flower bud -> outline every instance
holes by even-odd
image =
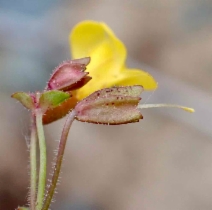
[[[86,67],[89,63],[91,58],[87,57],[85,58],[77,59],[69,61],[64,62],[56,68],[48,82],[47,85],[46,89],[49,90],[57,90],[68,91],[72,90],[77,89],[83,86],[89,81],[90,81],[91,77],[87,76],[89,72],[84,72],[86,69]]]

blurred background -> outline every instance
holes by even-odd
[[[133,68],[142,68],[151,73],[159,83],[159,88],[154,93],[148,92],[144,94],[142,103],[173,103],[189,106],[196,109],[196,113],[192,114],[173,109],[149,109],[143,111],[144,119],[140,123],[118,126],[105,126],[74,122],[69,137],[58,193],[51,209],[56,210],[188,210],[212,210],[212,204],[212,65],[212,0],[206,0],[101,0],[97,1],[85,0],[18,0],[0,0],[0,142],[0,209],[14,210],[18,205],[23,205],[27,203],[29,180],[28,151],[27,144],[29,137],[29,113],[19,104],[10,98],[11,93],[18,91],[31,91],[42,90],[53,69],[62,61],[71,58],[68,41],[68,35],[74,25],[83,20],[88,19],[106,22],[125,44],[128,50],[128,57],[127,64]],[[49,168],[56,149],[64,121],[63,119],[45,127],[47,137]]]

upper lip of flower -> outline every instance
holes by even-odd
[[[92,61],[89,65],[87,69],[90,75],[93,79],[86,85],[76,92],[76,97],[80,100],[94,92],[100,89],[114,86],[115,85],[119,85],[123,86],[130,85],[142,85],[145,90],[153,90],[157,88],[157,83],[151,75],[141,70],[135,69],[130,69],[126,68],[125,62],[126,58],[126,49],[124,45],[115,35],[109,27],[105,24],[100,22],[90,21],[84,21],[75,26],[70,35],[70,42],[71,50],[73,58],[78,58],[86,56],[91,56]]]

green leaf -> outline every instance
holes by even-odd
[[[47,91],[41,94],[39,101],[39,105],[42,109],[44,112],[48,109],[54,108],[58,106],[62,103],[69,98],[70,98],[71,95],[69,93],[61,91],[54,90],[52,91]]]
[[[34,102],[32,96],[30,94],[23,92],[17,92],[13,94],[12,93],[11,97],[16,99],[20,102],[21,102],[23,106],[24,106],[28,109],[33,109],[34,107]]]

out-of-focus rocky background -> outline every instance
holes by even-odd
[[[159,83],[159,89],[153,93],[145,93],[143,103],[159,103],[163,102],[174,103],[190,106],[196,108],[196,113],[192,115],[179,110],[167,109],[151,109],[143,111],[144,119],[140,123],[120,126],[105,126],[79,123],[75,122],[70,132],[61,179],[56,200],[50,209],[74,210],[211,210],[212,204],[212,86],[212,0],[204,0],[106,0],[93,1],[89,0],[33,0],[0,0],[0,137],[0,209],[12,210],[19,205],[25,205],[27,198],[28,184],[28,153],[26,143],[29,137],[28,122],[28,112],[9,97],[14,91],[29,91],[42,90],[52,70],[62,61],[70,58],[68,40],[70,29],[81,20],[89,19],[106,22],[114,31],[127,47],[129,56],[128,63],[131,67],[145,69],[153,74]],[[48,145],[49,170],[51,167],[51,159],[59,138],[64,120],[46,126]]]

